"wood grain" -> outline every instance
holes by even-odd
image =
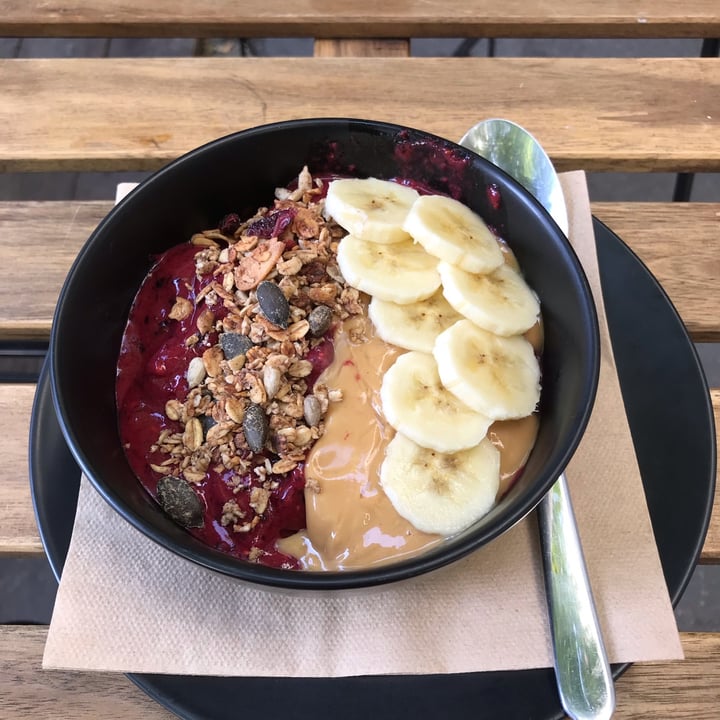
[[[705,542],[700,555],[700,562],[710,564],[720,564],[720,468],[718,468],[716,479],[716,485],[713,506],[708,531]],[[716,440],[716,451],[720,446],[720,389],[713,388],[710,392],[714,413]],[[720,700],[720,693],[718,697]]]
[[[451,3],[441,0],[408,3],[404,0],[297,0],[291,5],[280,0],[197,0],[191,3],[160,0],[150,3],[139,0],[105,0],[101,3],[84,0],[5,0],[0,18],[0,35],[48,36],[161,37],[286,37],[297,36],[330,37],[717,37],[720,33],[720,16],[716,0],[694,0],[678,4],[675,0],[654,0],[640,6],[621,0],[567,0],[563,2],[528,2],[524,0],[455,0]]]
[[[95,720],[100,717],[106,720],[163,720],[175,717],[148,697],[123,675],[104,673],[75,673],[43,670],[41,664],[47,628],[27,626],[0,626],[0,717],[16,720],[37,720],[43,718],[72,718],[76,720]]]
[[[152,701],[122,675],[103,673],[80,673],[41,670],[41,660],[47,631],[46,627],[0,626],[0,705],[2,716],[16,720],[35,720],[47,717],[66,717],[81,720],[101,717],[107,720],[155,719],[175,717]],[[720,680],[720,633],[682,633],[681,638],[686,657],[683,661],[635,664],[618,680],[616,688],[617,701],[616,720],[711,720],[717,719],[718,687]]]
[[[2,512],[2,521],[0,525],[0,556],[30,553],[42,554],[42,547],[34,517],[30,492],[28,468],[28,444],[30,413],[35,389],[34,385],[0,384],[0,436],[2,443],[4,461],[0,473],[0,508]]]
[[[506,116],[527,127],[543,144],[559,168],[612,171],[720,171],[720,76],[717,59],[645,58],[154,58],[84,59],[1,60],[0,68],[0,171],[47,170],[143,170],[155,168],[210,139],[267,122],[305,117],[367,117],[421,128],[455,140],[481,117]]]
[[[328,38],[314,40],[314,57],[407,57],[410,53],[410,43],[408,39],[355,39],[351,38],[345,39]]]
[[[693,339],[698,342],[720,342],[720,204],[704,203],[595,203],[592,207],[594,213],[629,244],[659,280],[677,308]],[[110,202],[0,202],[0,267],[13,268],[0,285],[0,339],[47,339],[60,287],[75,256],[94,228],[111,208]]]
[[[92,231],[111,208],[111,203],[95,202],[35,202],[15,203],[0,203],[0,267],[13,268],[12,272],[6,273],[0,287],[0,339],[47,339],[57,299],[64,280],[75,256]]]
[[[659,281],[677,309],[695,342],[720,342],[720,204],[680,203],[592,203],[593,213],[619,235],[639,257]]]
[[[42,549],[35,524],[30,498],[27,461],[28,427],[34,389],[31,385],[0,384],[0,435],[7,460],[0,468],[0,506],[4,513],[4,520],[0,527],[0,554],[42,553]],[[720,563],[720,485],[716,487],[711,525],[701,555],[701,563]],[[711,391],[716,428],[720,428],[720,388]]]

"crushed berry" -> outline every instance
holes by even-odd
[[[311,362],[313,369],[309,376],[306,379],[308,390],[311,391],[317,379],[322,373],[334,361],[334,346],[332,340],[326,338],[324,341],[313,348],[307,354],[306,359]]]
[[[492,183],[487,186],[486,192],[487,198],[492,208],[496,211],[500,208],[502,201],[502,197],[500,191],[496,183]]]
[[[275,211],[273,211],[262,217],[249,223],[246,230],[246,234],[256,236],[260,238],[267,239],[274,237],[279,237],[284,230],[291,224],[297,211],[293,208],[286,208]]]
[[[235,232],[239,227],[241,223],[241,220],[238,214],[234,213],[227,214],[229,215],[224,216],[219,225],[219,229],[222,234],[226,236],[233,236]]]

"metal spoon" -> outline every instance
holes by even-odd
[[[573,720],[604,720],[611,717],[615,706],[614,686],[601,634],[565,475],[561,474],[538,507],[538,517],[557,683],[562,706]],[[567,237],[569,228],[567,210],[558,176],[549,158],[536,139],[519,125],[503,119],[490,119],[478,123],[465,134],[460,143],[504,170],[536,197]]]

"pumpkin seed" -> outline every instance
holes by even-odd
[[[248,336],[238,333],[227,332],[219,335],[219,342],[224,355],[228,361],[240,355],[246,355],[248,351],[254,344]]]
[[[157,501],[168,516],[183,527],[204,527],[203,506],[199,498],[186,480],[172,476],[165,476],[158,481],[156,492]]]
[[[272,282],[267,280],[262,282],[257,286],[256,294],[260,309],[264,316],[273,324],[284,329],[288,328],[288,321],[290,313],[289,303],[279,286]]]
[[[261,405],[257,404],[250,404],[246,409],[242,424],[243,432],[249,447],[253,452],[260,452],[264,447],[268,434],[269,427],[267,415]]]
[[[313,337],[320,337],[329,329],[332,319],[332,312],[330,308],[324,305],[319,305],[312,310],[307,318],[310,326],[310,332]]]

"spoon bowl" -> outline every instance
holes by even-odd
[[[549,157],[540,144],[532,135],[519,125],[511,121],[502,119],[487,119],[473,126],[460,140],[460,144],[472,150],[505,171],[533,195],[548,212],[566,237],[569,231],[568,215],[558,175]]]

